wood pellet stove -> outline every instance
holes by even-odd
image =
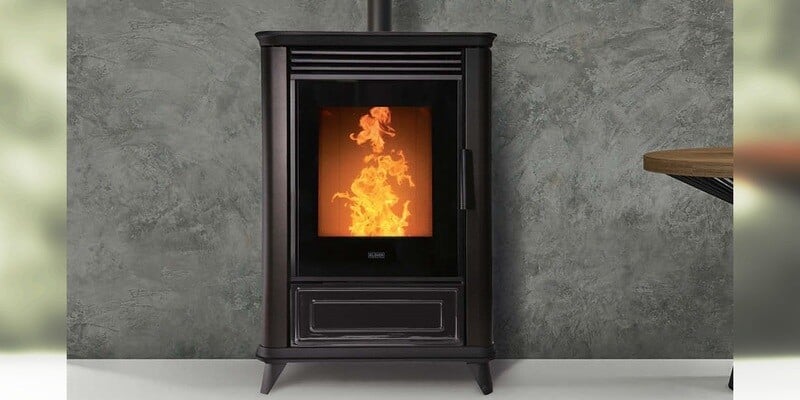
[[[488,362],[495,357],[492,336],[490,173],[491,101],[491,49],[494,33],[421,33],[389,32],[389,2],[370,1],[370,32],[257,32],[261,48],[263,115],[263,333],[256,357],[265,362],[261,393],[268,393],[287,362],[383,360],[466,361],[485,395],[493,391]]]

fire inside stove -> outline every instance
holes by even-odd
[[[319,148],[318,235],[322,237],[432,237],[432,191],[431,116],[429,107],[377,107],[322,107],[320,117]]]

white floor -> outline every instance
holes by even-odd
[[[0,399],[4,400],[9,399],[17,400],[64,399],[66,390],[66,354],[54,352],[30,353],[25,352],[15,353],[7,353],[0,351]]]
[[[465,364],[456,363],[343,363],[289,364],[267,398],[259,393],[262,364],[254,360],[69,360],[67,364],[67,399],[93,400],[160,399],[275,399],[360,399],[379,400],[402,399],[482,399],[481,394]],[[732,393],[727,387],[728,376],[732,364],[731,360],[497,360],[492,363],[495,390],[490,399],[638,399],[732,399]]]

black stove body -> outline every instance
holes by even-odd
[[[287,362],[393,360],[466,361],[485,395],[492,391],[489,361],[493,359],[490,189],[491,83],[491,33],[320,32],[258,32],[261,49],[263,116],[263,331],[256,357],[265,362],[261,393],[268,393]]]

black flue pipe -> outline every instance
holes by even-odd
[[[373,32],[382,32],[391,31],[391,0],[368,0],[368,31]]]

